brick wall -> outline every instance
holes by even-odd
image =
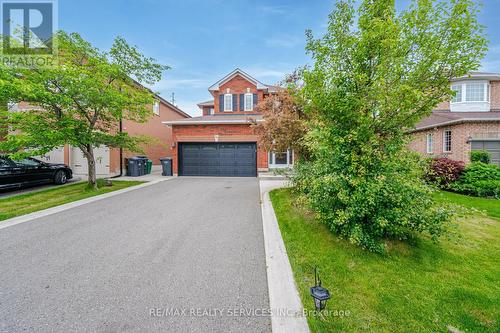
[[[154,166],[160,164],[159,158],[172,156],[171,154],[172,136],[172,129],[164,124],[163,125],[162,121],[182,119],[186,118],[186,117],[177,112],[170,106],[162,101],[160,103],[160,115],[152,115],[146,123],[137,123],[132,121],[126,120],[123,121],[123,131],[132,136],[142,135],[146,135],[154,138],[155,142],[149,143],[143,147],[146,156],[153,161]],[[119,156],[119,149],[110,149],[110,169],[112,173],[119,172],[120,161]],[[137,153],[128,152],[124,151],[124,158],[137,155]]]
[[[491,81],[490,84],[490,100],[491,104],[490,105],[492,110],[500,110],[500,81]]]
[[[247,88],[250,88],[250,93],[258,95],[258,101],[261,101],[264,97],[263,90],[257,90],[256,84],[255,85],[239,75],[238,75],[233,78],[222,85],[220,87],[219,91],[214,94],[214,113],[231,114],[244,114],[254,112],[252,111],[240,111],[239,101],[239,94],[247,93]],[[237,103],[237,110],[232,112],[220,112],[219,105],[219,95],[227,93],[228,88],[230,94],[238,94]]]
[[[210,115],[209,111],[215,107],[212,106],[204,106],[200,109],[202,109],[202,115],[205,116]]]
[[[173,167],[174,173],[177,173],[178,167],[178,143],[181,142],[257,142],[257,165],[258,169],[268,169],[268,153],[258,142],[258,137],[254,132],[253,128],[249,125],[244,124],[238,125],[226,125],[184,125],[172,126],[173,141],[176,142],[176,146],[170,150],[173,157]]]
[[[412,134],[413,138],[409,145],[409,148],[422,154],[422,155],[430,157],[435,156],[445,156],[451,159],[465,162],[466,163],[470,162],[470,155],[471,145],[467,143],[469,136],[473,137],[492,132],[500,133],[500,122],[495,122],[483,123],[479,122],[471,123],[465,123],[417,132]],[[452,148],[450,153],[445,153],[443,147],[443,134],[445,130],[451,130],[451,144]],[[426,149],[426,137],[428,133],[433,133],[433,154],[427,154]]]

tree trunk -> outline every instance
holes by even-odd
[[[83,148],[82,150],[87,160],[88,166],[88,184],[89,188],[92,188],[96,190],[98,189],[97,182],[96,168],[92,145],[86,145],[84,150]]]

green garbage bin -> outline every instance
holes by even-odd
[[[152,161],[148,159],[147,162],[147,174],[151,174],[152,170]]]

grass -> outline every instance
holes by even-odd
[[[391,242],[387,255],[377,255],[360,249],[333,235],[326,226],[314,220],[313,214],[296,203],[294,196],[289,189],[271,191],[271,197],[302,301],[307,310],[315,309],[308,289],[314,284],[313,268],[318,265],[323,286],[330,290],[332,297],[327,306],[328,312],[318,315],[308,315],[308,322],[312,332],[447,332],[449,325],[463,332],[500,332],[500,272],[499,257],[500,231],[498,213],[498,201],[468,197],[444,192],[438,195],[438,200],[448,200],[487,211],[488,216],[482,214],[459,221],[460,231],[463,236],[460,241],[442,241],[438,245],[421,236],[414,244]]]
[[[87,188],[87,182],[78,183],[54,188],[46,190],[9,197],[0,200],[0,221],[41,210],[83,199],[137,185],[144,182],[139,181],[113,181],[111,186],[102,186],[96,191]]]
[[[453,202],[467,208],[474,208],[485,212],[489,216],[496,218],[500,218],[500,200],[496,199],[490,199],[477,197],[473,197],[456,193],[443,191],[436,192],[435,199],[439,202]]]

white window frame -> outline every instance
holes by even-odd
[[[214,108],[209,108],[208,111],[208,115],[214,115]]]
[[[461,90],[460,99],[455,101],[452,99],[451,103],[455,104],[456,103],[489,103],[490,101],[490,85],[488,82],[480,81],[470,81],[466,82],[461,82],[452,84],[452,90],[456,87],[460,87]],[[482,85],[484,88],[483,95],[483,99],[478,101],[471,101],[467,100],[467,91],[468,85]]]
[[[160,114],[160,103],[159,101],[155,101],[153,104],[153,112],[154,114],[159,116]]]
[[[456,90],[457,92],[454,97],[452,97],[451,103],[461,103],[463,99],[463,84],[453,84],[451,87],[451,89],[455,91]]]
[[[224,112],[232,112],[233,110],[233,95],[231,94],[224,94]],[[227,98],[229,95],[229,107],[227,107]]]
[[[289,149],[285,152],[287,152],[287,163],[285,164],[276,164],[276,159],[275,152],[269,152],[269,162],[268,164],[270,169],[290,168],[293,166],[294,156],[294,151],[290,149]]]
[[[463,80],[461,81],[453,82],[451,86],[452,90],[459,89],[461,90],[461,95],[452,98],[450,102],[450,111],[455,112],[487,112],[491,110],[490,105],[491,94],[490,91],[490,82],[486,80]],[[483,93],[483,99],[479,101],[467,101],[467,91],[471,84],[476,84],[484,86]]]
[[[244,95],[244,111],[252,111],[253,109],[253,94],[251,93],[247,93],[245,94]],[[247,103],[247,97],[250,97],[250,103]]]
[[[452,150],[452,131],[449,129],[443,131],[443,152],[448,153],[450,153]],[[447,140],[446,135],[449,131],[450,135],[450,139],[449,150],[447,150]]]
[[[433,148],[434,140],[433,135],[432,133],[428,133],[426,136],[426,153],[429,154],[433,154]]]

